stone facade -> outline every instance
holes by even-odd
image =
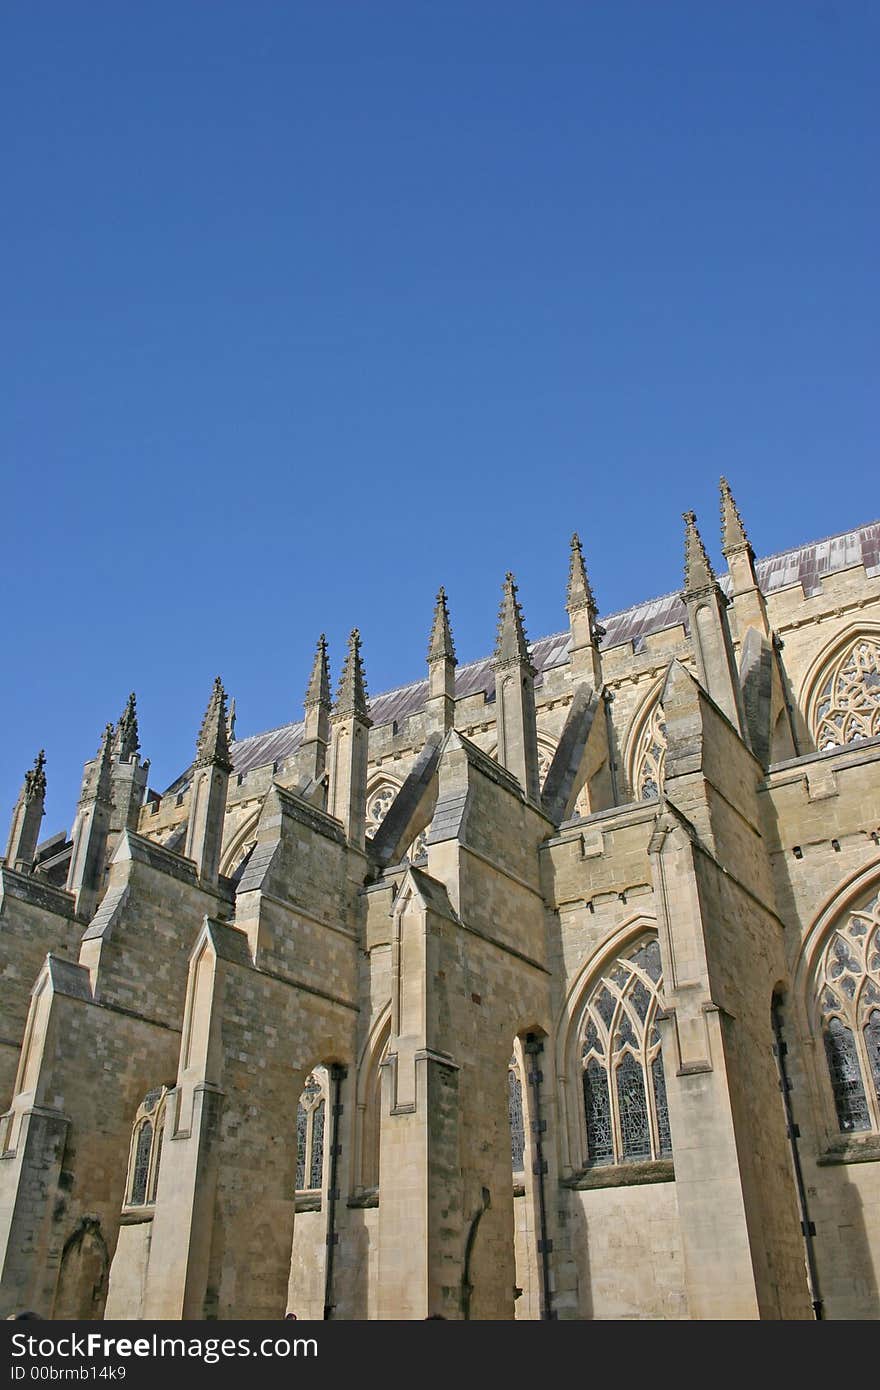
[[[880,523],[756,563],[729,487],[722,481],[722,547],[730,572],[717,579],[692,513],[685,514],[685,590],[600,620],[577,537],[571,544],[567,631],[529,644],[513,575],[505,577],[493,658],[457,668],[447,596],[440,591],[430,628],[427,679],[369,700],[359,633],[352,634],[334,703],[325,639],[319,641],[302,721],[236,742],[221,682],[215,681],[190,768],[159,797],[140,758],[134,697],[87,765],[71,838],[38,843],[46,774],[41,753],[16,804],[0,876],[0,1089],[0,1309],[82,1318],[324,1318],[877,1318],[880,1262]]]

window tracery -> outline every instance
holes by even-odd
[[[376,785],[367,798],[366,835],[370,840],[375,836],[399,790],[397,786],[389,782],[384,782]],[[427,851],[427,827],[415,839],[406,852],[406,857],[412,862],[423,857]]]
[[[633,789],[637,800],[645,800],[659,795],[663,781],[667,741],[666,721],[662,707],[657,700],[646,720],[639,736],[633,761]]]
[[[139,1107],[133,1126],[126,1188],[125,1205],[129,1207],[139,1207],[150,1206],[155,1203],[165,1125],[167,1088],[163,1086],[149,1091]]]
[[[381,825],[391,805],[397,794],[398,788],[392,784],[387,782],[377,785],[367,797],[366,834],[368,838],[373,838]]]
[[[606,974],[595,983],[585,1006],[579,1034],[587,1160],[588,1165],[604,1165],[671,1157],[672,1149],[657,1013],[661,1007],[662,973],[659,944],[655,937],[642,941],[616,960]]]
[[[880,642],[870,636],[860,636],[837,657],[830,668],[824,672],[818,691],[812,702],[812,730],[817,750],[824,751],[880,735]]]
[[[880,1131],[880,894],[875,891],[865,908],[851,910],[831,935],[820,959],[816,981],[816,1006],[839,1130],[843,1133]]]
[[[313,1071],[307,1078],[297,1106],[297,1149],[296,1188],[299,1192],[320,1190],[323,1178],[324,1126],[326,1107],[326,1089],[324,1081],[317,1071]]]

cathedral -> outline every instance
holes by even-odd
[[[42,752],[24,776],[0,865],[0,1315],[27,1308],[51,1319],[402,1319],[877,1319],[880,1304],[880,522],[757,560],[729,485],[722,479],[720,547],[727,571],[716,573],[692,512],[685,513],[683,589],[600,619],[578,536],[571,539],[565,630],[530,642],[514,575],[504,577],[493,654],[458,666],[446,592],[426,614],[427,670],[412,684],[369,698],[360,633],[353,629],[333,687],[326,639],[318,640],[301,720],[240,740],[219,677],[193,734],[193,763],[161,794],[150,786],[133,695],[86,764],[71,832],[41,839],[46,770]]]

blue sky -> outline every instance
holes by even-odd
[[[5,674],[0,687],[0,813],[5,819],[36,749],[47,748],[47,834],[71,824],[82,764],[132,688],[138,693],[142,746],[160,790],[187,764],[215,673],[237,699],[239,736],[297,718],[317,634],[327,631],[336,679],[349,627],[361,626],[369,687],[374,693],[422,675],[434,591],[446,584],[461,661],[491,651],[503,572],[516,572],[530,637],[562,629],[569,535],[579,529],[601,609],[607,613],[681,584],[682,510],[692,506],[718,563],[717,475],[728,475],[759,555],[876,519],[878,257],[878,6],[869,0],[606,3],[422,3],[109,2],[8,0],[0,20],[0,141],[4,189],[0,406]]]

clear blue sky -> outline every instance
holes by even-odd
[[[153,786],[164,788],[188,762],[215,673],[237,699],[239,736],[297,718],[317,633],[328,632],[336,681],[347,629],[360,625],[372,693],[421,676],[435,589],[446,584],[461,661],[490,652],[504,570],[515,570],[531,638],[563,628],[568,535],[577,527],[604,613],[680,586],[683,508],[693,507],[717,563],[717,475],[728,474],[759,555],[877,517],[879,6],[872,0],[565,2],[154,0],[148,4],[7,0],[0,18],[0,143],[3,169],[2,410],[3,679],[0,683],[0,837],[26,767],[45,745],[49,788],[45,834],[71,824],[82,765],[134,687]]]

